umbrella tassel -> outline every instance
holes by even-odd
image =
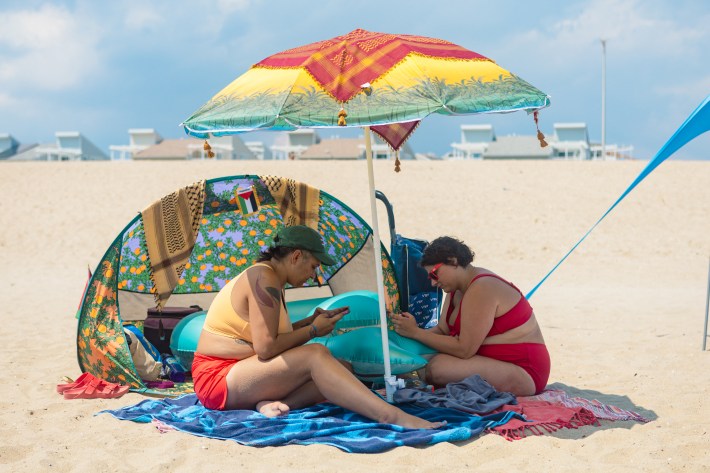
[[[400,172],[400,167],[399,150],[396,150],[395,153],[395,172]]]
[[[210,145],[206,139],[203,145],[203,148],[209,158],[214,158],[215,154],[212,150],[211,146]]]
[[[347,114],[343,107],[342,106],[338,114],[338,126],[345,126],[347,125],[346,120]]]
[[[536,127],[537,131],[537,139],[539,140],[541,148],[548,146],[548,144],[545,140],[545,136],[544,135],[540,130],[538,124],[538,111],[535,111],[533,114]]]

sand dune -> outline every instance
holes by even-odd
[[[0,361],[4,378],[0,391],[0,471],[269,471],[471,471],[611,470],[616,471],[710,471],[710,429],[706,418],[710,410],[710,352],[701,352],[710,241],[710,162],[667,162],[654,171],[589,237],[531,299],[554,361],[550,381],[580,395],[635,410],[652,419],[651,423],[616,422],[512,442],[490,434],[463,444],[440,444],[424,449],[400,448],[378,455],[353,455],[325,446],[265,448],[257,449],[175,432],[162,434],[150,425],[122,422],[96,412],[139,402],[141,395],[131,393],[114,400],[66,401],[54,391],[62,375],[77,376],[74,316],[85,281],[87,263],[93,268],[113,238],[137,212],[161,196],[198,179],[239,174],[278,174],[305,181],[336,196],[370,221],[365,162],[213,162],[137,163],[2,163],[0,194],[0,286],[1,302]],[[403,162],[401,174],[394,173],[392,163],[380,162],[374,164],[377,185],[395,205],[398,233],[429,239],[445,233],[465,239],[477,252],[476,264],[492,269],[527,291],[543,276],[611,204],[646,164],[641,162]],[[380,227],[387,243],[387,224],[381,207]]]

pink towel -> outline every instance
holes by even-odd
[[[631,420],[646,423],[650,420],[633,411],[626,410],[612,405],[604,404],[597,400],[590,400],[579,397],[570,397],[564,390],[546,390],[540,394],[526,399],[534,400],[541,400],[563,405],[567,407],[582,407],[590,411],[599,419],[619,421]]]
[[[582,407],[567,407],[562,404],[536,400],[519,396],[517,405],[506,405],[495,411],[514,411],[524,415],[530,422],[526,422],[516,419],[512,419],[505,424],[491,429],[492,432],[498,434],[511,441],[524,438],[530,433],[537,435],[554,432],[562,428],[575,428],[587,425],[599,425],[598,420],[592,412]]]

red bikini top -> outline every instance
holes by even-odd
[[[522,325],[532,317],[533,310],[529,303],[520,290],[513,284],[494,274],[480,274],[472,279],[468,286],[469,288],[478,278],[487,276],[497,278],[513,287],[522,295],[514,307],[504,314],[495,318],[492,326],[486,337],[501,334]],[[447,312],[445,321],[448,326],[450,336],[458,336],[460,333],[460,327],[462,300],[459,306],[458,314],[453,324],[449,324],[450,316],[453,311],[453,297],[455,293],[453,293]]]

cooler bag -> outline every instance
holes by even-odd
[[[164,307],[161,312],[156,308],[149,308],[147,317],[144,322],[143,332],[146,339],[156,347],[161,354],[166,353],[171,355],[170,342],[172,333],[175,327],[185,316],[203,310],[198,306],[191,306],[189,307]]]

